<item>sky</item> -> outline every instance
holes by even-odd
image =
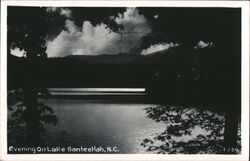
[[[107,54],[128,53],[136,49],[140,44],[143,36],[149,35],[152,31],[150,24],[146,18],[146,17],[140,14],[137,8],[127,8],[125,12],[109,17],[109,18],[114,20],[118,24],[122,24],[125,29],[121,32],[125,34],[121,36],[121,35],[108,29],[106,24],[102,22],[98,24],[94,25],[91,21],[87,20],[83,20],[81,27],[76,26],[74,21],[70,19],[72,15],[69,10],[62,9],[58,12],[66,17],[65,24],[65,30],[62,30],[53,40],[49,40],[47,44],[47,52],[50,57],[62,56],[75,55],[94,55]]]
[[[236,44],[240,34],[240,9],[224,8],[167,8],[163,7],[155,8],[151,7],[145,8],[97,8],[91,7],[87,8],[79,7],[68,8],[52,7],[47,7],[46,12],[49,18],[49,31],[46,38],[47,47],[46,52],[48,57],[65,57],[71,55],[94,55],[107,54],[111,55],[123,53],[128,53],[146,55],[159,51],[182,46],[188,44],[194,49],[212,47],[220,45]],[[109,29],[106,20],[112,21],[119,25],[123,26],[123,30],[117,32]],[[11,49],[11,54],[18,56],[25,56],[25,51],[18,48]],[[15,6],[9,10],[15,13]]]

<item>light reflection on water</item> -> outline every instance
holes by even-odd
[[[96,146],[111,147],[115,146],[119,148],[119,153],[155,153],[157,152],[170,153],[174,152],[179,153],[215,153],[224,149],[221,145],[223,139],[224,125],[225,119],[224,115],[206,110],[196,110],[196,108],[175,107],[166,105],[162,106],[155,104],[130,103],[118,102],[70,99],[49,99],[45,102],[53,109],[58,118],[58,123],[56,126],[50,125],[45,125],[46,133],[44,140],[50,146],[71,146],[75,147],[84,146]],[[208,151],[205,149],[199,149],[193,150],[185,147],[189,144],[189,141],[196,145],[193,146],[201,145],[208,146]],[[170,126],[176,130],[170,131]],[[179,145],[184,146],[178,149]],[[165,144],[172,145],[166,147]],[[162,145],[165,149],[162,150]],[[158,145],[158,149],[153,149],[157,147]]]
[[[225,114],[197,108],[193,107],[188,107],[140,103],[124,102],[114,102],[107,100],[96,100],[70,99],[50,98],[46,100],[40,98],[39,102],[43,102],[51,108],[52,115],[44,115],[40,113],[41,117],[37,118],[39,122],[44,121],[41,125],[45,132],[42,136],[43,140],[41,145],[52,147],[59,146],[86,147],[95,146],[112,147],[116,146],[120,150],[119,153],[175,153],[180,154],[187,153],[191,154],[202,153],[224,153],[225,149],[223,143],[224,139],[223,134],[225,130]],[[22,145],[17,136],[21,136],[22,132],[14,126],[14,135],[9,135],[8,140],[18,146]],[[11,125],[19,120],[14,117],[15,112],[13,113],[18,106],[13,106],[12,112],[9,112],[9,119],[14,121],[7,124]],[[235,153],[240,153],[240,133],[238,133],[237,146],[232,152]],[[56,120],[55,124],[48,123],[51,116],[55,116]],[[20,113],[20,119],[26,116],[25,111]],[[8,134],[10,134],[13,129],[9,126]],[[240,127],[238,131],[240,132]]]
[[[46,102],[54,111],[58,118],[58,123],[56,126],[50,125],[46,125],[46,134],[45,138],[46,142],[52,145],[93,146],[117,146],[121,153],[146,153],[145,149],[140,145],[144,138],[150,137],[157,133],[162,132],[166,126],[164,123],[158,123],[151,119],[146,117],[146,111],[143,109],[149,106],[157,106],[155,105],[143,104],[121,103],[79,100],[66,100],[48,99]]]
[[[59,92],[61,91],[76,92],[145,92],[145,88],[48,88],[49,91],[55,91]]]
[[[25,146],[29,145],[36,146],[71,146],[75,147],[84,146],[99,146],[108,147],[117,146],[121,153],[187,153],[191,154],[204,153],[240,153],[241,145],[240,121],[237,120],[237,115],[229,113],[214,112],[202,107],[177,106],[142,103],[132,103],[131,101],[138,101],[136,97],[128,103],[121,100],[115,102],[107,99],[93,100],[79,99],[60,97],[45,99],[40,98],[38,105],[30,114],[27,109],[22,97],[8,105],[8,145]],[[7,94],[10,100],[16,94],[11,91]],[[230,127],[234,122],[237,127],[238,122],[238,128],[232,128]],[[237,135],[228,135],[234,129]],[[224,142],[224,135],[231,138]],[[230,126],[225,129],[225,124]],[[237,142],[232,145],[231,141]]]

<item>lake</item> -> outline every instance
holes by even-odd
[[[9,117],[8,126],[8,144],[18,146],[26,145],[27,140],[27,130],[25,126],[22,122],[26,119],[33,118],[33,122],[28,123],[33,126],[32,137],[34,137],[33,132],[37,132],[37,138],[32,139],[38,142],[34,145],[39,145],[50,148],[57,147],[71,147],[76,149],[98,147],[105,148],[115,148],[117,151],[109,151],[109,153],[135,154],[152,153],[172,153],[176,154],[219,153],[221,154],[229,151],[229,153],[240,153],[241,143],[240,121],[237,121],[237,116],[233,116],[227,121],[234,120],[239,125],[235,129],[237,133],[232,139],[238,143],[234,149],[228,149],[224,142],[224,138],[226,113],[212,110],[208,110],[209,108],[186,105],[171,105],[166,103],[162,104],[152,101],[144,89],[139,88],[135,89],[114,89],[108,88],[96,89],[56,89],[50,88],[49,90],[51,95],[46,99],[40,96],[39,100],[39,105],[31,116],[26,114],[25,109],[19,110],[23,106],[14,105],[9,108],[8,119]],[[75,153],[103,153],[103,151],[97,151],[85,152],[76,150]],[[40,114],[36,117],[32,117],[34,113]],[[232,131],[230,123],[227,129]],[[43,151],[43,153],[48,153],[48,151]],[[53,123],[56,118],[56,124]],[[41,105],[42,102],[45,106]]]
[[[165,123],[158,122],[146,117],[147,115],[144,108],[158,105],[150,104],[129,103],[119,102],[90,100],[70,99],[48,99],[45,103],[51,107],[58,118],[58,122],[56,126],[50,124],[45,126],[46,132],[45,138],[46,142],[52,146],[58,145],[73,146],[77,147],[78,146],[114,146],[118,147],[120,153],[146,153],[145,149],[141,145],[143,139],[150,137],[163,131],[166,127]]]

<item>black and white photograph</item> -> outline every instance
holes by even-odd
[[[243,106],[243,87],[249,87],[242,84],[243,62],[243,47],[242,7],[197,7],[159,6],[130,5],[76,6],[56,6],[48,4],[44,5],[7,5],[6,32],[6,92],[6,149],[7,155],[30,154],[34,155],[45,154],[154,154],[167,156],[172,153],[177,156],[183,154],[201,154],[238,156],[242,154],[243,145],[246,140],[242,140],[243,131],[242,120],[243,109],[248,108]]]

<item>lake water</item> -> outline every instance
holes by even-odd
[[[112,89],[104,88],[96,90],[97,89],[49,89],[51,96],[47,99],[40,97],[39,102],[51,107],[42,106],[39,110],[39,117],[34,117],[41,125],[44,130],[40,144],[45,147],[73,147],[77,148],[82,147],[86,148],[93,147],[114,147],[120,150],[111,153],[133,154],[150,153],[187,153],[191,154],[204,153],[225,153],[225,148],[223,142],[224,141],[225,121],[225,113],[213,111],[211,111],[203,107],[198,107],[174,105],[150,103],[150,99],[144,89]],[[8,123],[8,144],[19,146],[26,145],[27,139],[25,124],[21,123],[27,118],[34,118],[33,115],[25,115],[25,110],[20,112],[21,106],[16,105],[10,106],[14,109],[9,108],[8,115],[9,120]],[[237,136],[233,139],[237,141],[237,147],[233,149],[232,153],[240,153],[241,142],[240,139],[240,126],[235,128],[238,132]],[[57,117],[57,124],[52,124],[51,119]],[[39,140],[42,130],[36,130],[40,132],[35,140]],[[234,116],[230,119],[235,119],[237,124],[237,117]],[[34,128],[40,126],[40,124],[36,124]],[[53,115],[49,114],[52,109]]]
[[[69,99],[48,99],[45,103],[51,107],[58,118],[58,122],[56,126],[50,124],[45,126],[46,131],[45,142],[52,146],[58,145],[73,146],[75,147],[80,146],[114,146],[118,147],[120,153],[144,153],[147,151],[141,145],[143,139],[151,137],[157,133],[159,133],[166,129],[166,123],[158,122],[146,117],[147,115],[144,108],[158,106],[151,104],[144,104],[104,101]]]

